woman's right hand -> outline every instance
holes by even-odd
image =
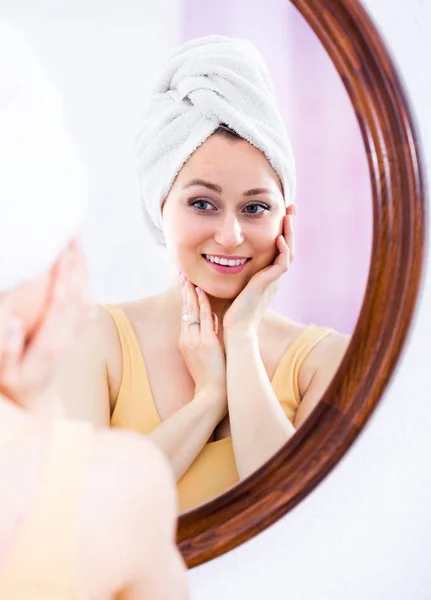
[[[215,398],[221,410],[221,418],[223,418],[227,411],[226,370],[226,358],[216,332],[217,325],[214,321],[209,300],[205,292],[197,288],[182,276],[181,280],[183,306],[182,315],[183,315],[179,347],[189,371],[195,383],[195,395],[204,392]],[[195,321],[200,321],[200,323],[188,324]]]
[[[7,299],[0,301],[0,336],[6,322],[4,314],[9,317],[8,326],[0,340],[0,391],[10,399],[23,407],[45,414],[52,412],[56,417],[59,404],[53,388],[53,378],[59,357],[71,342],[77,329],[85,323],[94,310],[87,295],[87,273],[80,246],[74,239],[57,261],[56,269],[44,315],[30,338],[26,337],[22,322],[6,312],[6,308],[2,310],[2,304],[6,305]]]

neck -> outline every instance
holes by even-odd
[[[211,307],[212,312],[217,316],[219,324],[219,328],[222,330],[223,318],[228,309],[231,305],[233,301],[232,299],[224,299],[218,298],[208,295],[209,300]]]

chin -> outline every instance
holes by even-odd
[[[241,275],[243,276],[227,275],[212,275],[205,267],[205,272],[200,268],[184,268],[183,273],[193,285],[202,289],[209,296],[223,300],[232,300],[236,298],[245,287],[255,272]]]
[[[224,285],[219,282],[213,282],[206,280],[207,281],[202,281],[202,285],[199,285],[204,292],[211,297],[226,300],[231,300],[235,299],[244,288],[247,282],[224,284]]]
[[[207,295],[214,298],[221,300],[233,300],[238,296],[239,292],[239,291],[234,293],[230,293],[226,291],[220,291],[216,289],[212,290],[210,290],[206,291]]]

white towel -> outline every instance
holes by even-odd
[[[40,275],[51,267],[69,241],[77,232],[88,202],[88,181],[87,174],[66,128],[60,95],[44,71],[24,37],[9,24],[0,20],[0,292],[5,292]]]
[[[144,212],[148,222],[159,243],[163,243],[163,236],[161,208],[180,169],[196,149],[223,123],[265,154],[281,181],[286,205],[292,202],[295,194],[295,170],[293,153],[287,136],[285,126],[277,108],[272,81],[262,57],[255,47],[249,41],[214,35],[193,40],[181,46],[167,60],[153,92],[136,143],[139,175]]]

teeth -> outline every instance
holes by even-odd
[[[241,259],[231,259],[221,258],[216,256],[204,255],[207,260],[214,263],[219,264],[223,266],[228,266],[232,267],[241,265],[247,262],[247,258]]]

